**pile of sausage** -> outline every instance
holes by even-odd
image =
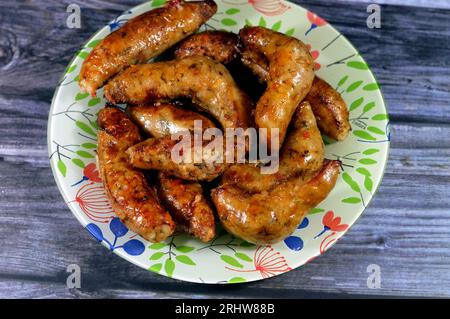
[[[282,240],[294,231],[310,209],[324,200],[334,186],[339,173],[339,162],[324,159],[324,148],[321,132],[337,140],[344,140],[350,129],[347,107],[341,96],[323,80],[315,76],[313,60],[308,49],[300,40],[260,27],[245,27],[237,34],[220,31],[194,32],[218,11],[213,0],[191,2],[174,0],[162,7],[140,15],[106,37],[87,57],[82,67],[79,83],[82,91],[95,95],[97,90],[104,86],[104,94],[109,104],[99,112],[98,155],[99,169],[108,198],[115,212],[128,227],[151,242],[159,242],[172,235],[178,228],[206,242],[214,238],[216,214],[225,229],[235,236],[256,244],[270,244]],[[200,163],[176,163],[171,160],[171,151],[177,142],[170,136],[183,131],[193,132],[195,120],[202,122],[202,129],[215,128],[279,128],[280,159],[278,172],[271,174],[262,174],[259,167],[250,163],[228,164],[204,160]],[[236,84],[238,75],[230,73],[230,65],[253,72],[256,82],[265,83],[264,92],[256,98],[250,98],[246,90]],[[149,59],[156,57],[167,50],[172,58],[158,62],[148,63]],[[128,104],[125,112],[113,105]]]

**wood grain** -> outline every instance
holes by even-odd
[[[365,25],[367,4],[356,1],[339,2],[332,6],[327,0],[301,1],[302,5],[326,18],[352,41],[370,65],[382,87],[392,121],[392,140],[390,158],[382,185],[370,206],[350,231],[328,252],[302,268],[269,280],[230,287],[197,285],[169,279],[142,270],[101,247],[79,224],[69,211],[57,189],[48,162],[46,134],[48,110],[55,86],[71,57],[93,32],[138,1],[76,1],[82,8],[82,29],[69,29],[65,27],[66,6],[73,1],[4,1],[0,5],[0,246],[0,297],[69,298],[124,298],[235,297],[239,298],[268,297],[381,296],[421,296],[450,297],[450,94],[450,9],[383,6],[382,30],[369,30]],[[82,274],[82,290],[66,289],[66,266],[72,263],[80,264]],[[370,264],[379,264],[382,272],[382,290],[368,289],[366,268]],[[407,3],[416,5],[421,1],[415,0]]]

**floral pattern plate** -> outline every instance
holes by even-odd
[[[314,58],[317,74],[326,80],[342,94],[350,109],[352,129],[350,136],[344,141],[339,143],[325,139],[327,158],[341,160],[343,171],[333,191],[319,206],[313,209],[294,233],[284,241],[271,246],[255,246],[231,236],[220,229],[217,238],[206,244],[183,234],[175,235],[162,243],[152,244],[127,229],[117,218],[109,205],[100,180],[95,161],[97,126],[96,122],[97,112],[106,104],[101,91],[95,99],[79,91],[78,76],[83,61],[91,50],[108,34],[122,25],[130,18],[164,4],[166,0],[154,0],[130,9],[96,33],[77,53],[67,68],[56,90],[49,115],[48,132],[49,157],[54,176],[65,201],[81,224],[100,242],[109,249],[129,261],[150,271],[181,280],[205,283],[236,283],[264,279],[295,269],[323,253],[345,233],[361,214],[372,198],[381,181],[387,158],[390,138],[388,116],[379,87],[367,64],[354,47],[336,30],[323,19],[299,6],[279,0],[217,0],[218,12],[202,29],[222,29],[236,32],[245,25],[260,25],[299,38],[308,45]]]

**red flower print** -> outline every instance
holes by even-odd
[[[340,224],[341,220],[341,217],[337,216],[338,217],[334,217],[334,215],[333,211],[328,211],[324,216],[322,221],[325,227],[332,231],[339,232],[345,231],[348,227],[348,225],[346,224]]]
[[[307,13],[307,17],[310,22],[311,22],[311,26],[309,30],[304,34],[307,35],[314,29],[325,25],[328,23],[324,20],[324,19],[309,11]]]
[[[76,202],[79,206],[82,211],[91,219],[98,222],[106,223],[115,216],[115,214],[106,196],[104,189],[102,185],[96,185],[92,182],[81,187],[78,191],[75,198],[72,202]]]
[[[83,172],[84,176],[88,178],[90,181],[95,182],[102,182],[101,177],[100,179],[99,171],[98,171],[95,163],[90,163],[84,168]]]
[[[271,246],[259,246],[256,250],[254,254],[254,269],[248,270],[242,270],[225,267],[230,270],[238,272],[254,272],[259,271],[263,279],[264,278],[268,278],[274,276],[278,273],[283,273],[288,271],[292,269],[287,263],[285,258],[278,252],[274,250]]]
[[[312,48],[310,44],[305,45],[307,46],[308,50],[309,50],[312,57],[315,62],[314,63],[314,67],[316,71],[320,69],[321,67],[321,65],[317,62],[316,61],[318,58],[320,54],[320,52],[316,50],[312,50]]]
[[[94,163],[89,163],[83,170],[83,178],[79,181],[72,185],[72,187],[77,185],[85,181],[89,180],[93,182],[99,183],[103,181],[101,179],[99,173],[99,172],[96,167],[96,164]]]
[[[274,16],[283,14],[286,11],[290,9],[290,7],[284,1],[280,0],[239,0],[235,1],[231,0],[221,0],[225,3],[235,5],[243,5],[248,4],[252,5],[255,10],[267,16]]]
[[[328,231],[332,231],[333,232],[321,241],[320,248],[321,255],[332,243],[336,241],[336,238],[331,238],[338,232],[342,232],[348,229],[349,226],[346,224],[341,224],[341,217],[337,216],[335,218],[333,211],[328,211],[324,216],[322,220],[323,226],[324,224],[324,229],[316,236],[313,238],[318,238],[323,234]]]

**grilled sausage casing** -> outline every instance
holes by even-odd
[[[317,127],[314,115],[308,102],[302,102],[298,107],[292,119],[291,125],[291,129],[286,138],[281,150],[279,167],[278,171],[272,174],[261,174],[261,168],[247,164],[239,164],[232,166],[226,170],[222,178],[222,184],[233,184],[242,189],[251,192],[260,192],[270,190],[276,185],[292,177],[302,178],[307,180],[314,176],[321,167],[324,159],[324,144],[320,132]]]
[[[163,7],[152,10],[132,19],[119,29],[111,33],[97,46],[93,50],[86,59],[81,69],[79,82],[81,90],[95,95],[96,90],[102,86],[107,80],[127,67],[134,64],[144,63],[150,59],[158,55],[182,39],[193,33],[217,11],[217,6],[213,0],[190,2],[175,0]]]
[[[220,63],[204,57],[195,56],[166,62],[160,62],[143,65],[132,66],[111,80],[105,87],[105,97],[111,102],[116,104],[123,103],[138,105],[164,99],[190,98],[197,105],[209,113],[220,122],[223,128],[248,128],[250,121],[250,116],[252,105],[248,97],[236,84],[227,69]]]
[[[279,145],[282,145],[288,126],[296,108],[310,90],[314,77],[314,63],[307,47],[299,40],[271,30],[261,27],[245,27],[238,32],[245,48],[250,50],[254,50],[262,54],[268,60],[269,72],[266,90],[257,103],[255,115],[255,122],[259,128],[267,128],[270,137],[270,129],[279,129]]]
[[[101,129],[98,134],[98,152],[99,168],[106,193],[113,209],[126,226],[151,242],[159,242],[171,235],[175,229],[175,225],[169,214],[159,203],[155,191],[148,183],[144,174],[131,166],[125,152],[128,148],[141,140],[137,127],[129,120],[125,114],[116,108],[107,107],[101,110],[98,117],[98,122]]]
[[[306,183],[301,179],[294,178],[278,185],[270,191],[254,194],[248,194],[233,185],[225,185],[212,190],[212,199],[217,209],[222,224],[228,232],[249,242],[262,245],[275,243],[288,237],[299,225],[310,209],[314,207],[324,200],[333,188],[339,174],[339,161],[330,161],[325,163],[319,173],[312,179]]]
[[[224,31],[207,31],[195,34],[186,39],[179,44],[174,54],[176,58],[184,58],[190,56],[202,56],[210,58],[221,63],[226,64],[237,58],[239,51],[239,39],[237,35],[233,33]]]

